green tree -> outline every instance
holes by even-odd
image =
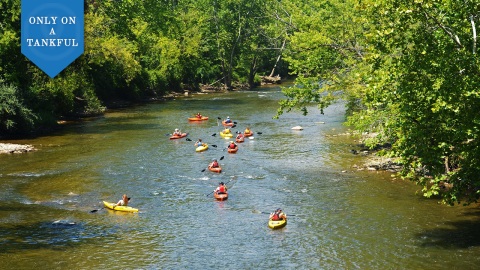
[[[34,121],[36,117],[30,109],[26,108],[23,103],[22,99],[18,90],[15,86],[11,85],[6,85],[0,79],[0,131],[12,130],[17,131],[25,131],[32,127]]]
[[[365,0],[360,2],[346,1],[339,2],[333,1],[292,1],[292,24],[297,29],[290,39],[291,54],[287,58],[293,71],[299,75],[296,84],[302,86],[283,89],[287,99],[281,102],[277,117],[285,110],[300,109],[307,113],[306,105],[312,102],[318,103],[321,110],[339,98],[348,99],[350,104],[359,103],[363,109],[350,116],[347,124],[356,126],[357,130],[374,134],[367,142],[371,146],[388,141],[393,143],[392,151],[388,154],[400,157],[404,167],[401,175],[423,186],[425,196],[437,195],[446,183],[454,186],[442,193],[446,204],[477,202],[480,197],[479,123],[480,71],[479,67],[477,30],[480,23],[480,3],[475,1],[421,0]]]
[[[277,20],[293,29],[295,34],[289,36],[289,52],[285,57],[293,74],[299,75],[294,83],[299,87],[281,88],[287,99],[281,101],[276,117],[280,116],[285,111],[289,112],[293,109],[301,110],[307,115],[307,105],[312,102],[320,104],[318,108],[322,110],[340,97],[355,102],[362,94],[365,86],[361,83],[366,71],[366,67],[363,59],[366,53],[367,47],[363,33],[369,26],[366,21],[366,12],[356,8],[357,2],[352,0],[338,1],[327,0],[315,1],[292,0],[287,7],[291,18],[276,16]]]
[[[424,186],[423,192],[427,197],[438,194],[444,183],[451,183],[454,187],[443,193],[444,201],[449,204],[463,201],[467,203],[476,202],[480,193],[479,128],[480,91],[478,87],[480,79],[476,33],[479,24],[480,10],[480,3],[473,1],[407,1],[392,0],[367,2],[362,6],[371,14],[369,22],[373,29],[367,34],[374,49],[367,59],[371,69],[366,81],[368,85],[364,102],[368,108],[352,117],[350,123],[355,124],[364,131],[379,132],[379,136],[372,141],[373,143],[390,140],[394,142],[393,154],[400,156],[404,165],[403,175]]]

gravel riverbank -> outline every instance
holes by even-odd
[[[35,151],[38,150],[31,145],[9,144],[11,143],[0,143],[0,154],[8,154],[23,153]]]

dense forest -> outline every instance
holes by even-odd
[[[21,54],[20,30],[21,0],[8,0],[0,2],[0,28],[0,131],[9,133],[33,131],[41,127],[54,125],[59,117],[90,115],[101,113],[109,102],[117,100],[133,100],[151,96],[162,96],[166,93],[189,89],[199,89],[201,84],[212,84],[231,89],[237,84],[253,87],[260,82],[259,75],[281,74],[287,75],[287,68],[279,65],[286,38],[291,31],[289,27],[278,23],[276,18],[288,20],[280,2],[274,1],[246,1],[242,0],[216,1],[209,0],[193,1],[132,1],[85,0],[84,10],[85,30],[85,53],[52,79]]]
[[[254,87],[259,81],[259,75],[295,74],[297,87],[283,88],[286,99],[281,101],[277,117],[295,108],[308,114],[307,105],[316,103],[321,111],[340,99],[347,101],[349,115],[347,124],[355,127],[362,134],[369,133],[368,146],[389,142],[393,147],[381,154],[399,157],[404,166],[401,175],[423,186],[425,197],[442,194],[447,204],[476,202],[480,197],[480,74],[477,38],[480,22],[480,2],[467,0],[265,0],[134,1],[130,0],[85,0],[85,53],[52,80],[20,53],[20,0],[3,0],[0,5],[0,129],[4,132],[26,132],[54,124],[60,116],[74,116],[101,113],[108,102],[120,99],[137,99],[147,96],[160,96],[167,92],[199,88],[201,84],[220,84],[229,90],[238,82]]]

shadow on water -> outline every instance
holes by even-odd
[[[183,104],[182,106],[186,106],[191,107],[191,105],[198,106],[202,108],[209,105],[214,105],[217,110],[219,109],[218,105],[224,106],[227,105],[235,105],[248,104],[245,100],[239,98],[233,97],[227,94],[218,93],[214,95],[195,95],[187,97],[182,97],[177,100],[187,104],[188,105]]]
[[[86,245],[98,245],[100,240],[101,244],[118,238],[118,228],[107,230],[101,226],[97,226],[85,220],[85,222],[77,222],[81,218],[75,217],[73,219],[59,219],[60,216],[66,216],[71,217],[79,214],[84,217],[84,213],[79,212],[65,211],[57,208],[44,206],[18,203],[0,203],[0,254],[13,254],[30,250],[51,250],[63,252],[67,249],[74,249]],[[42,220],[36,220],[35,218],[40,216]]]
[[[465,216],[475,217],[471,220],[451,221],[444,223],[446,227],[437,228],[425,230],[422,232],[415,235],[416,238],[422,242],[418,246],[425,247],[440,247],[446,249],[452,249],[476,247],[480,246],[480,209],[470,209],[463,214]]]
[[[78,223],[74,225],[55,225],[52,220],[27,224],[22,224],[10,225],[4,224],[0,226],[0,253],[14,253],[29,250],[37,250],[48,249],[62,251],[66,248],[75,248],[87,244],[94,244],[98,245],[98,241],[105,241],[106,238],[115,238],[111,231],[101,232],[92,227]]]
[[[160,123],[140,123],[154,117],[134,117],[136,118],[131,118],[121,121],[109,120],[104,124],[98,124],[97,122],[95,128],[87,128],[88,123],[80,123],[80,124],[65,128],[59,132],[54,132],[47,135],[50,137],[60,137],[70,135],[100,134],[104,135],[109,134],[116,132],[123,131],[139,131],[154,130],[158,130],[160,126]]]

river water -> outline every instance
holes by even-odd
[[[282,96],[279,87],[263,87],[255,90],[192,96],[110,111],[103,116],[72,124],[47,136],[8,142],[33,145],[41,150],[31,153],[0,156],[0,260],[2,269],[161,269],[267,269],[279,267],[293,269],[477,269],[480,262],[480,211],[474,207],[449,207],[438,204],[439,198],[427,199],[414,193],[422,188],[407,181],[393,180],[391,173],[356,171],[350,166],[361,162],[362,157],[350,154],[355,138],[345,136],[325,137],[345,132],[343,104],[332,105],[322,116],[313,106],[306,118],[297,112],[283,115],[279,120],[272,120]],[[228,116],[238,123],[234,131],[244,130],[247,125],[257,134],[243,143],[235,155],[222,151],[228,141],[212,134],[223,129],[216,119]],[[178,127],[187,132],[192,140],[202,138],[204,142],[219,146],[200,153],[195,152],[193,143],[184,139],[172,141],[166,135]],[[285,228],[272,231],[267,225],[268,215],[261,212],[271,212],[278,206],[291,215]],[[125,192],[131,199],[130,205],[140,209],[139,213],[114,212],[102,208],[102,201],[117,202]],[[229,184],[229,199],[220,203],[207,195],[222,181],[226,182],[235,177]],[[223,173],[201,172],[211,160],[222,158]],[[201,123],[189,123],[186,118],[198,112],[211,118]],[[76,226],[52,225],[56,220],[75,222]],[[290,127],[301,125],[304,131],[293,131]]]

